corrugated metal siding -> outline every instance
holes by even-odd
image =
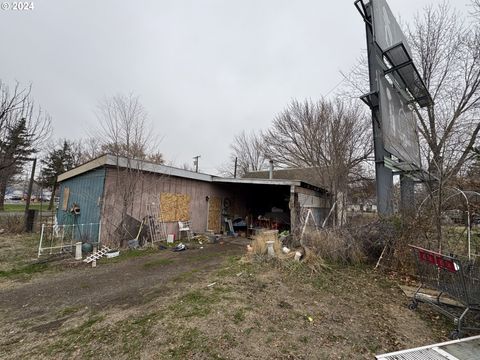
[[[59,200],[59,207],[57,211],[58,224],[70,224],[74,221],[69,211],[75,202],[80,208],[80,215],[75,216],[75,224],[87,224],[100,222],[100,213],[103,193],[104,189],[105,173],[105,169],[103,168],[88,172],[66,180],[60,183],[59,190],[60,199]],[[64,188],[69,187],[69,194],[67,208],[66,212],[62,208],[63,204]],[[98,228],[95,230],[98,235]]]

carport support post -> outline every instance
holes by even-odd
[[[375,164],[376,176],[376,185],[377,207],[379,215],[384,218],[393,214],[392,192],[393,184],[393,176],[392,171],[385,166],[383,158],[391,156],[385,151],[383,139],[381,111],[378,104],[372,104],[371,108],[372,114],[374,145]],[[382,67],[379,64],[379,59],[383,58],[381,51],[374,42],[372,25],[366,23],[367,46],[369,71],[370,89],[371,94],[378,93],[378,84],[377,77],[384,76]],[[372,12],[371,3],[366,3],[365,7],[367,19],[372,20]]]
[[[290,213],[290,233],[296,237],[295,232],[299,230],[298,228],[297,230],[297,223],[299,220],[299,215],[297,210],[298,208],[298,194],[296,191],[295,186],[292,185],[290,188],[290,199],[289,203]]]

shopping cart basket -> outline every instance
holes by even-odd
[[[418,273],[421,283],[412,298],[409,308],[413,310],[417,308],[419,302],[427,303],[446,316],[453,319],[456,328],[450,335],[451,340],[461,337],[464,330],[480,330],[480,327],[476,327],[471,325],[467,326],[465,322],[467,313],[475,311],[480,311],[480,268],[475,262],[468,260],[462,260],[458,257],[444,255],[440,253],[428,250],[415,246],[410,245],[413,251],[417,266]],[[462,305],[461,311],[455,311],[454,307],[445,306],[440,300],[444,294],[452,298]],[[422,289],[429,289],[437,290],[439,292],[438,296],[432,298],[421,292]]]

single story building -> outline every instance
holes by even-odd
[[[330,207],[329,193],[324,189],[300,180],[268,179],[226,178],[138,160],[129,159],[107,154],[88,162],[58,176],[59,190],[59,206],[57,212],[58,224],[91,224],[99,224],[98,227],[85,231],[84,241],[89,241],[98,237],[103,244],[122,245],[118,239],[119,231],[128,227],[125,221],[127,217],[139,222],[146,217],[153,216],[160,222],[168,234],[178,232],[178,221],[189,221],[194,233],[204,233],[208,231],[218,233],[228,229],[226,219],[242,219],[245,226],[251,228],[259,226],[282,229],[291,229],[297,226],[301,210],[307,208],[318,209],[314,212],[319,221]],[[133,239],[137,234],[129,234]]]

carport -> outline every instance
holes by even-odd
[[[251,179],[213,178],[213,183],[230,196],[223,199],[223,216],[227,218],[246,218],[250,228],[258,227],[282,230],[292,230],[296,225],[303,209],[311,209],[317,223],[321,223],[330,209],[330,199],[327,191],[299,180],[265,179]]]

